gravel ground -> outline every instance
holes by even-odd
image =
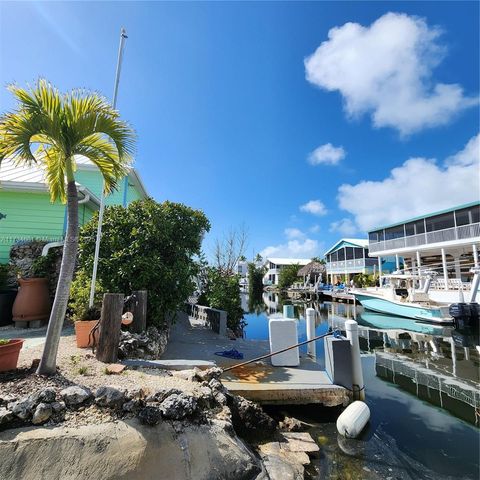
[[[36,345],[21,350],[18,366],[18,370],[14,372],[0,373],[0,394],[11,394],[16,396],[27,395],[41,388],[52,386],[60,389],[73,384],[78,384],[86,386],[93,390],[100,386],[106,385],[129,391],[141,388],[148,394],[160,389],[176,388],[187,393],[195,394],[200,384],[175,376],[166,370],[141,368],[135,370],[126,368],[121,374],[106,374],[106,365],[96,360],[90,349],[80,349],[76,347],[74,332],[67,331],[61,339],[57,359],[58,374],[47,378],[36,376],[32,363],[41,357],[44,345]]]

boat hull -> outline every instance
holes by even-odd
[[[375,296],[366,294],[359,294],[355,293],[355,297],[362,305],[366,309],[379,313],[393,315],[401,317],[435,323],[445,324],[452,323],[452,318],[444,317],[441,308],[426,308],[422,305],[406,304],[402,305],[402,304]]]

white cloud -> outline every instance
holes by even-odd
[[[300,229],[296,228],[286,228],[284,231],[285,234],[288,239],[301,239],[305,237],[305,235]]]
[[[327,210],[324,204],[319,200],[311,200],[305,204],[300,206],[300,211],[310,213],[314,215],[321,216],[325,215],[327,212]]]
[[[480,134],[468,141],[464,149],[449,158],[441,165],[435,159],[417,158],[408,159],[404,164],[393,169],[388,177],[380,181],[362,181],[355,185],[345,184],[339,187],[338,194],[339,207],[353,215],[359,228],[365,230],[433,212],[477,200],[480,196]]]
[[[319,232],[321,228],[320,225],[316,224],[314,225],[309,228],[309,232],[313,233],[317,233]]]
[[[308,158],[308,162],[312,165],[318,165],[322,164],[327,165],[337,165],[341,160],[345,158],[346,154],[345,150],[342,146],[338,147],[333,146],[331,143],[328,143],[316,148],[313,152],[311,152]]]
[[[354,222],[349,218],[344,218],[340,220],[332,223],[331,222],[329,232],[337,232],[341,235],[345,237],[352,236],[357,232],[357,228]]]
[[[375,127],[391,127],[399,130],[404,135],[427,128],[449,123],[454,115],[469,107],[478,103],[478,99],[465,97],[461,85],[436,83],[432,79],[432,71],[444,58],[446,50],[438,41],[441,31],[436,27],[429,27],[423,19],[398,13],[387,13],[367,27],[351,22],[331,29],[328,34],[328,40],[322,43],[312,55],[305,59],[306,77],[313,84],[329,91],[338,91],[342,94],[348,115],[355,116],[370,113]]]
[[[321,253],[321,246],[317,240],[307,238],[303,240],[294,239],[296,240],[290,240],[285,243],[274,246],[268,246],[260,252],[263,258],[270,257],[302,258],[311,258]]]

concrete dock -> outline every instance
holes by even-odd
[[[273,367],[268,358],[227,372],[222,376],[222,382],[231,392],[262,404],[321,404],[325,406],[347,405],[351,400],[349,391],[343,387],[334,385],[318,363],[303,355],[299,367]],[[166,352],[158,362],[165,367],[171,361],[189,368],[197,367],[201,368],[213,364],[223,368],[269,353],[269,341],[239,339],[233,340],[220,336],[207,328],[200,322],[186,316],[179,317],[172,329]],[[233,348],[244,354],[244,360],[234,360],[215,355],[215,352],[229,350]]]

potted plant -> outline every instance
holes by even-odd
[[[9,265],[0,264],[0,326],[4,326],[10,324],[12,321],[12,308],[17,292],[16,283],[12,271],[12,267]]]
[[[51,307],[47,276],[50,264],[50,258],[47,256],[39,256],[32,264],[30,275],[18,279],[19,290],[14,302],[12,311],[13,319],[17,326],[25,327],[30,326],[39,326],[49,318]]]
[[[98,281],[96,284],[96,293],[93,306],[89,308],[90,278],[82,271],[76,274],[71,286],[69,308],[70,313],[75,325],[76,343],[78,348],[85,348],[92,347],[98,339],[99,332],[97,329],[93,334],[92,331],[100,318],[101,312],[101,299],[103,295],[103,290]]]
[[[20,351],[23,345],[24,339],[0,339],[0,372],[3,372],[16,369],[18,361]]]

